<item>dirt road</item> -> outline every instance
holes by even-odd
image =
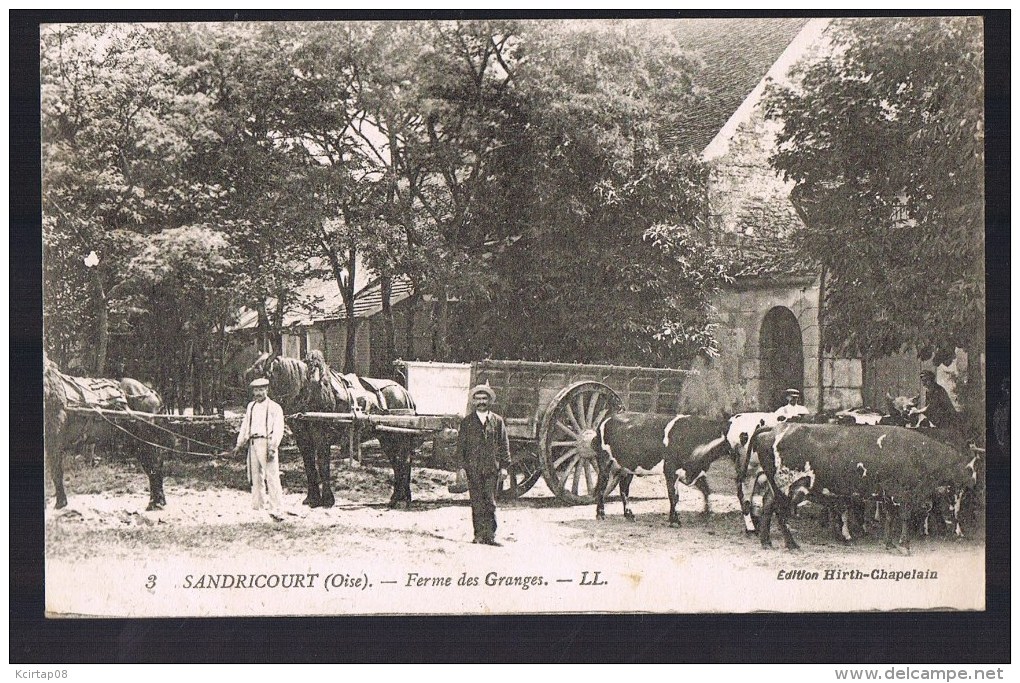
[[[744,534],[727,463],[717,463],[710,473],[712,513],[703,515],[701,494],[688,488],[681,491],[681,529],[667,526],[668,505],[661,476],[636,479],[631,491],[636,521],[624,521],[616,498],[607,503],[608,520],[596,522],[593,506],[564,506],[540,483],[524,497],[499,508],[501,548],[472,545],[468,495],[448,493],[449,471],[415,467],[411,486],[416,501],[410,510],[388,510],[390,471],[371,453],[362,465],[338,461],[335,470],[337,505],[329,510],[303,507],[303,475],[296,454],[286,452],[282,466],[287,518],[277,523],[251,509],[243,469],[237,461],[171,462],[165,511],[146,512],[146,481],[133,464],[112,460],[94,466],[75,463],[68,478],[70,504],[65,510],[46,512],[47,596],[49,609],[55,613],[153,615],[526,612],[570,611],[735,612],[770,610],[974,609],[983,606],[983,542],[979,539],[917,539],[908,558],[886,551],[875,531],[849,547],[834,541],[810,510],[796,520],[794,532],[804,549],[794,554],[782,548],[762,549],[756,537]],[[350,583],[361,576],[363,589],[321,586],[308,590],[227,590],[195,585],[201,576],[250,574],[255,571],[266,574],[317,574],[316,582]],[[824,578],[827,573],[848,572],[851,578]]]

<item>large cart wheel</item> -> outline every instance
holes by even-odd
[[[593,444],[599,425],[612,414],[623,410],[623,403],[617,394],[609,387],[599,382],[587,381],[576,383],[560,391],[551,403],[543,416],[539,430],[539,443],[543,476],[551,491],[560,499],[571,504],[589,504],[593,502],[598,473],[598,455]],[[610,493],[615,484],[612,480],[606,494]]]
[[[497,487],[496,498],[501,501],[516,499],[531,489],[542,475],[541,459],[539,457],[536,446],[532,443],[511,441],[510,447],[513,464],[509,472],[510,477],[500,480]]]

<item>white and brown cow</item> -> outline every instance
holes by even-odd
[[[893,426],[849,426],[826,424],[789,424],[755,432],[749,447],[755,451],[770,485],[772,499],[765,504],[759,531],[763,547],[770,547],[770,518],[775,511],[788,549],[797,548],[786,521],[796,507],[809,499],[879,500],[886,514],[885,537],[887,546],[909,552],[909,521],[914,511],[926,509],[936,492],[949,495],[958,507],[961,494],[976,483],[976,458],[937,440],[922,431]],[[901,527],[898,541],[893,542],[890,525],[894,517],[899,517]]]
[[[599,475],[595,490],[597,520],[605,518],[605,494],[610,481],[618,475],[625,519],[633,519],[634,515],[629,505],[629,487],[634,474],[653,474],[661,463],[670,503],[669,522],[671,526],[679,526],[677,482],[698,488],[704,498],[704,513],[710,512],[709,486],[704,476],[712,462],[727,455],[729,451],[719,422],[689,415],[666,415],[624,412],[615,415],[601,424],[593,446],[599,454]]]
[[[737,498],[742,512],[747,533],[755,533],[755,527],[751,512],[751,503],[750,496],[753,486],[748,483],[753,482],[760,470],[755,454],[748,447],[751,436],[759,428],[773,428],[785,419],[773,412],[748,412],[734,415],[730,418],[726,426],[725,437],[734,462]]]

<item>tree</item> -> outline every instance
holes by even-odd
[[[163,388],[164,398],[171,408],[193,407],[200,412],[222,405],[225,396],[220,385],[222,358],[227,325],[237,316],[238,298],[233,286],[237,266],[231,261],[232,247],[224,232],[205,226],[188,226],[163,231],[146,239],[144,245],[129,262],[126,298],[131,312],[117,338],[131,350],[122,374],[151,377]]]
[[[64,353],[82,357],[91,349],[91,358],[81,358],[96,375],[106,372],[111,310],[117,305],[124,279],[125,264],[139,244],[137,236],[179,224],[198,213],[212,192],[185,175],[184,168],[196,145],[214,135],[206,125],[204,97],[183,87],[184,69],[164,51],[166,31],[150,27],[100,24],[45,27],[42,33],[41,64],[41,97],[44,231],[46,263],[45,307],[62,315],[75,313],[60,292],[67,283],[89,283],[81,309],[89,315],[65,319],[62,326],[74,328],[77,348]]]
[[[666,34],[649,42],[638,24],[588,25],[577,28],[535,22],[522,31],[522,55],[510,71],[526,108],[522,127],[525,141],[504,162],[505,206],[512,221],[510,244],[491,262],[498,275],[490,300],[470,311],[478,325],[463,323],[465,346],[493,355],[521,354],[530,358],[570,361],[673,365],[715,349],[709,298],[723,277],[722,258],[708,246],[701,224],[707,176],[699,161],[676,143],[675,129],[700,99],[694,81],[699,62]],[[502,329],[498,339],[484,333],[484,329]]]
[[[204,221],[229,235],[237,266],[233,285],[243,303],[258,313],[259,348],[281,352],[284,318],[293,309],[315,305],[300,294],[303,283],[326,272],[314,258],[318,251],[305,237],[307,193],[304,180],[307,172],[287,122],[293,106],[294,80],[293,53],[300,44],[301,30],[296,24],[255,24],[182,25],[173,31],[170,49],[180,62],[188,65],[189,86],[208,96],[211,124],[217,132],[215,143],[202,147],[191,162],[191,171],[219,190],[218,201]]]
[[[920,356],[947,363],[957,346],[980,352],[984,349],[983,128],[983,51],[980,19],[972,17],[932,18],[845,19],[832,22],[826,32],[831,47],[817,59],[799,65],[790,84],[773,84],[766,95],[766,115],[784,124],[772,163],[796,185],[791,196],[805,218],[805,228],[795,237],[804,255],[822,265],[826,273],[823,342],[828,350],[871,358],[915,347]]]

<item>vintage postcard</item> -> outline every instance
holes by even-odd
[[[43,24],[40,37],[45,445],[46,449],[45,598],[48,618],[287,615],[979,611],[985,607],[985,468],[988,451],[1008,448],[1008,408],[985,405],[985,369],[984,35],[981,17],[914,17]],[[985,434],[985,416],[998,410],[995,434]]]

